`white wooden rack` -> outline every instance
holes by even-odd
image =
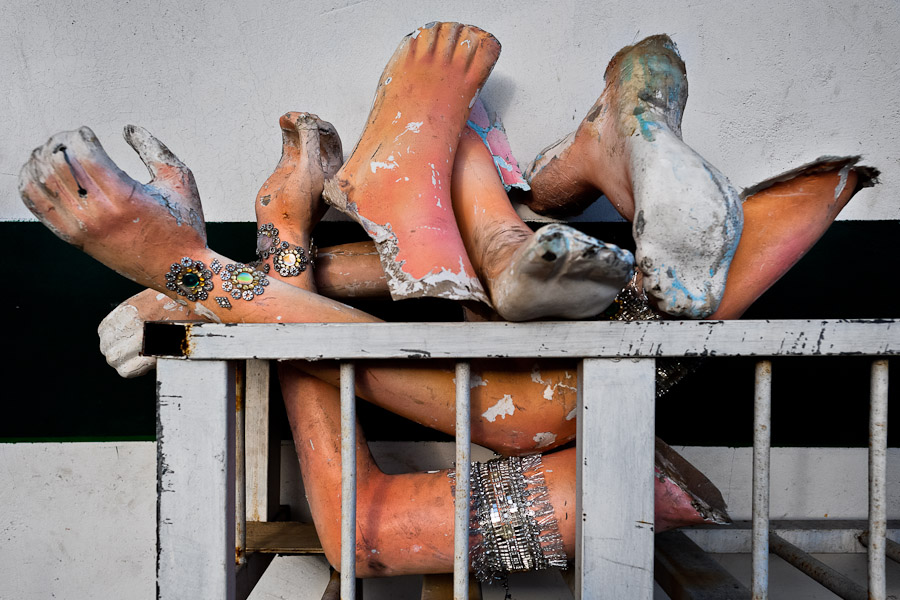
[[[655,363],[656,357],[715,356],[758,356],[754,423],[753,518],[750,533],[753,559],[752,599],[767,598],[769,551],[785,556],[799,552],[798,564],[816,560],[770,531],[768,504],[771,357],[859,355],[872,356],[869,463],[868,591],[834,573],[821,574],[812,566],[808,571],[840,588],[843,597],[885,598],[886,472],[888,357],[900,353],[900,320],[821,321],[782,321],[463,323],[297,324],[147,324],[144,353],[158,355],[158,598],[235,598],[236,573],[244,559],[246,518],[267,521],[271,483],[266,475],[267,360],[341,360],[343,511],[342,549],[355,548],[354,363],[374,359],[454,359],[457,363],[457,514],[454,598],[467,598],[469,418],[468,360],[497,357],[568,358],[578,361],[577,540],[573,587],[577,599],[652,599],[654,562],[653,519]],[[685,538],[671,537],[657,543],[657,578],[676,577],[679,566],[696,548],[683,546]],[[354,554],[345,551],[341,564],[341,598],[355,598]],[[681,582],[686,597],[692,597],[690,581]]]

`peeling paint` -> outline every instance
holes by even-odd
[[[515,409],[512,399],[510,395],[504,395],[495,405],[491,407],[482,414],[482,417],[493,423],[498,416],[505,420],[506,416],[514,415]]]
[[[840,177],[838,186],[836,188],[834,194],[834,200],[838,200],[838,199],[845,188],[849,174],[852,168],[852,165],[846,165],[840,170],[839,175]]]
[[[574,408],[566,415],[565,419],[566,421],[570,421],[576,418],[577,414],[577,408],[578,407]]]
[[[556,434],[549,432],[542,432],[537,434],[533,437],[533,441],[536,442],[536,448],[542,448],[550,445],[556,442]]]
[[[391,170],[398,167],[398,163],[394,159],[393,154],[387,158],[392,162],[387,162],[371,161],[370,164],[371,171],[374,175],[379,168]]]
[[[194,307],[194,312],[198,315],[216,323],[222,323],[221,319],[212,311],[202,304],[196,303]]]

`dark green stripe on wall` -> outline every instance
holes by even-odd
[[[5,319],[3,374],[6,383],[0,420],[0,441],[151,440],[155,432],[154,376],[126,380],[119,377],[100,354],[96,327],[112,308],[141,289],[53,236],[38,223],[0,223],[0,245],[6,258],[4,294],[0,295]],[[835,223],[816,247],[748,312],[747,318],[877,318],[898,316],[900,256],[895,246],[900,236],[900,223],[893,221]],[[776,445],[815,446],[863,446],[867,443],[868,359],[854,358],[795,359],[775,360],[772,442]],[[715,359],[673,391],[658,404],[657,433],[671,444],[750,445],[753,361],[742,359]],[[446,301],[408,301],[401,303],[368,303],[360,307],[392,320],[452,320],[458,318],[458,307]],[[209,223],[210,246],[238,260],[251,260],[256,227],[249,223]],[[360,406],[372,439],[437,439],[435,435],[378,410]],[[315,237],[321,245],[362,239],[358,227],[348,223],[325,223]],[[593,235],[629,247],[628,224],[590,224],[580,227]],[[899,409],[897,385],[891,385],[891,415]],[[897,427],[889,428],[891,446],[900,444]]]

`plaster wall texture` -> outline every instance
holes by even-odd
[[[900,3],[890,0],[863,2],[828,0],[657,3],[622,0],[493,1],[422,2],[410,0],[211,1],[161,0],[157,2],[8,0],[0,8],[0,76],[5,92],[0,100],[0,220],[32,219],[16,194],[17,173],[32,149],[56,132],[87,125],[94,129],[115,161],[134,176],[146,182],[142,165],[120,136],[127,122],[145,126],[173,149],[195,172],[209,221],[252,221],[254,195],[281,156],[277,118],[289,109],[315,112],[338,127],[348,155],[365,123],[379,75],[402,36],[430,20],[455,20],[475,24],[495,34],[505,48],[482,96],[503,118],[514,150],[523,166],[546,146],[575,128],[602,90],[605,65],[615,51],[650,34],[665,32],[674,38],[689,69],[690,95],[683,123],[684,139],[742,188],[825,154],[863,154],[866,162],[883,170],[883,186],[862,192],[844,211],[842,219],[900,219],[900,99],[896,83],[900,53]],[[587,216],[600,220],[608,213],[598,207]]]

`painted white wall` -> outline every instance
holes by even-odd
[[[522,164],[577,125],[602,89],[602,73],[614,51],[652,33],[668,32],[676,41],[689,69],[690,97],[684,119],[684,139],[743,188],[824,154],[860,154],[884,172],[882,187],[862,192],[841,215],[851,219],[897,219],[900,215],[900,96],[897,92],[900,4],[893,0],[826,0],[654,3],[629,0],[484,1],[351,0],[275,1],[160,0],[156,2],[5,0],[0,13],[0,220],[31,219],[16,193],[17,173],[32,149],[56,132],[89,124],[115,160],[129,172],[145,180],[142,165],[120,137],[123,124],[141,124],[162,139],[195,171],[209,221],[252,221],[254,195],[281,155],[277,118],[288,109],[315,112],[338,127],[348,154],[363,127],[380,72],[402,36],[430,20],[457,20],[481,26],[496,35],[505,49],[484,91],[484,98],[503,115],[512,144]]]
[[[148,442],[120,442],[116,443],[70,443],[0,444],[0,600],[90,599],[149,600],[155,596],[156,443]],[[865,449],[775,448],[772,459],[772,518],[860,518],[866,505]],[[735,519],[748,518],[750,449],[679,447],[679,451],[699,468],[721,489]],[[377,462],[389,472],[447,467],[453,460],[452,444],[422,443],[380,443],[371,445]],[[526,574],[512,582],[521,600],[554,598],[546,590],[556,588],[561,599],[569,596],[552,575]],[[299,471],[291,444],[282,445],[282,481],[296,484],[282,489],[282,502],[291,504],[296,519],[300,500]],[[888,450],[888,518],[900,519],[900,449]],[[406,578],[402,583],[411,595],[398,594],[387,582],[374,582],[367,590],[368,598],[418,598],[415,583]]]

